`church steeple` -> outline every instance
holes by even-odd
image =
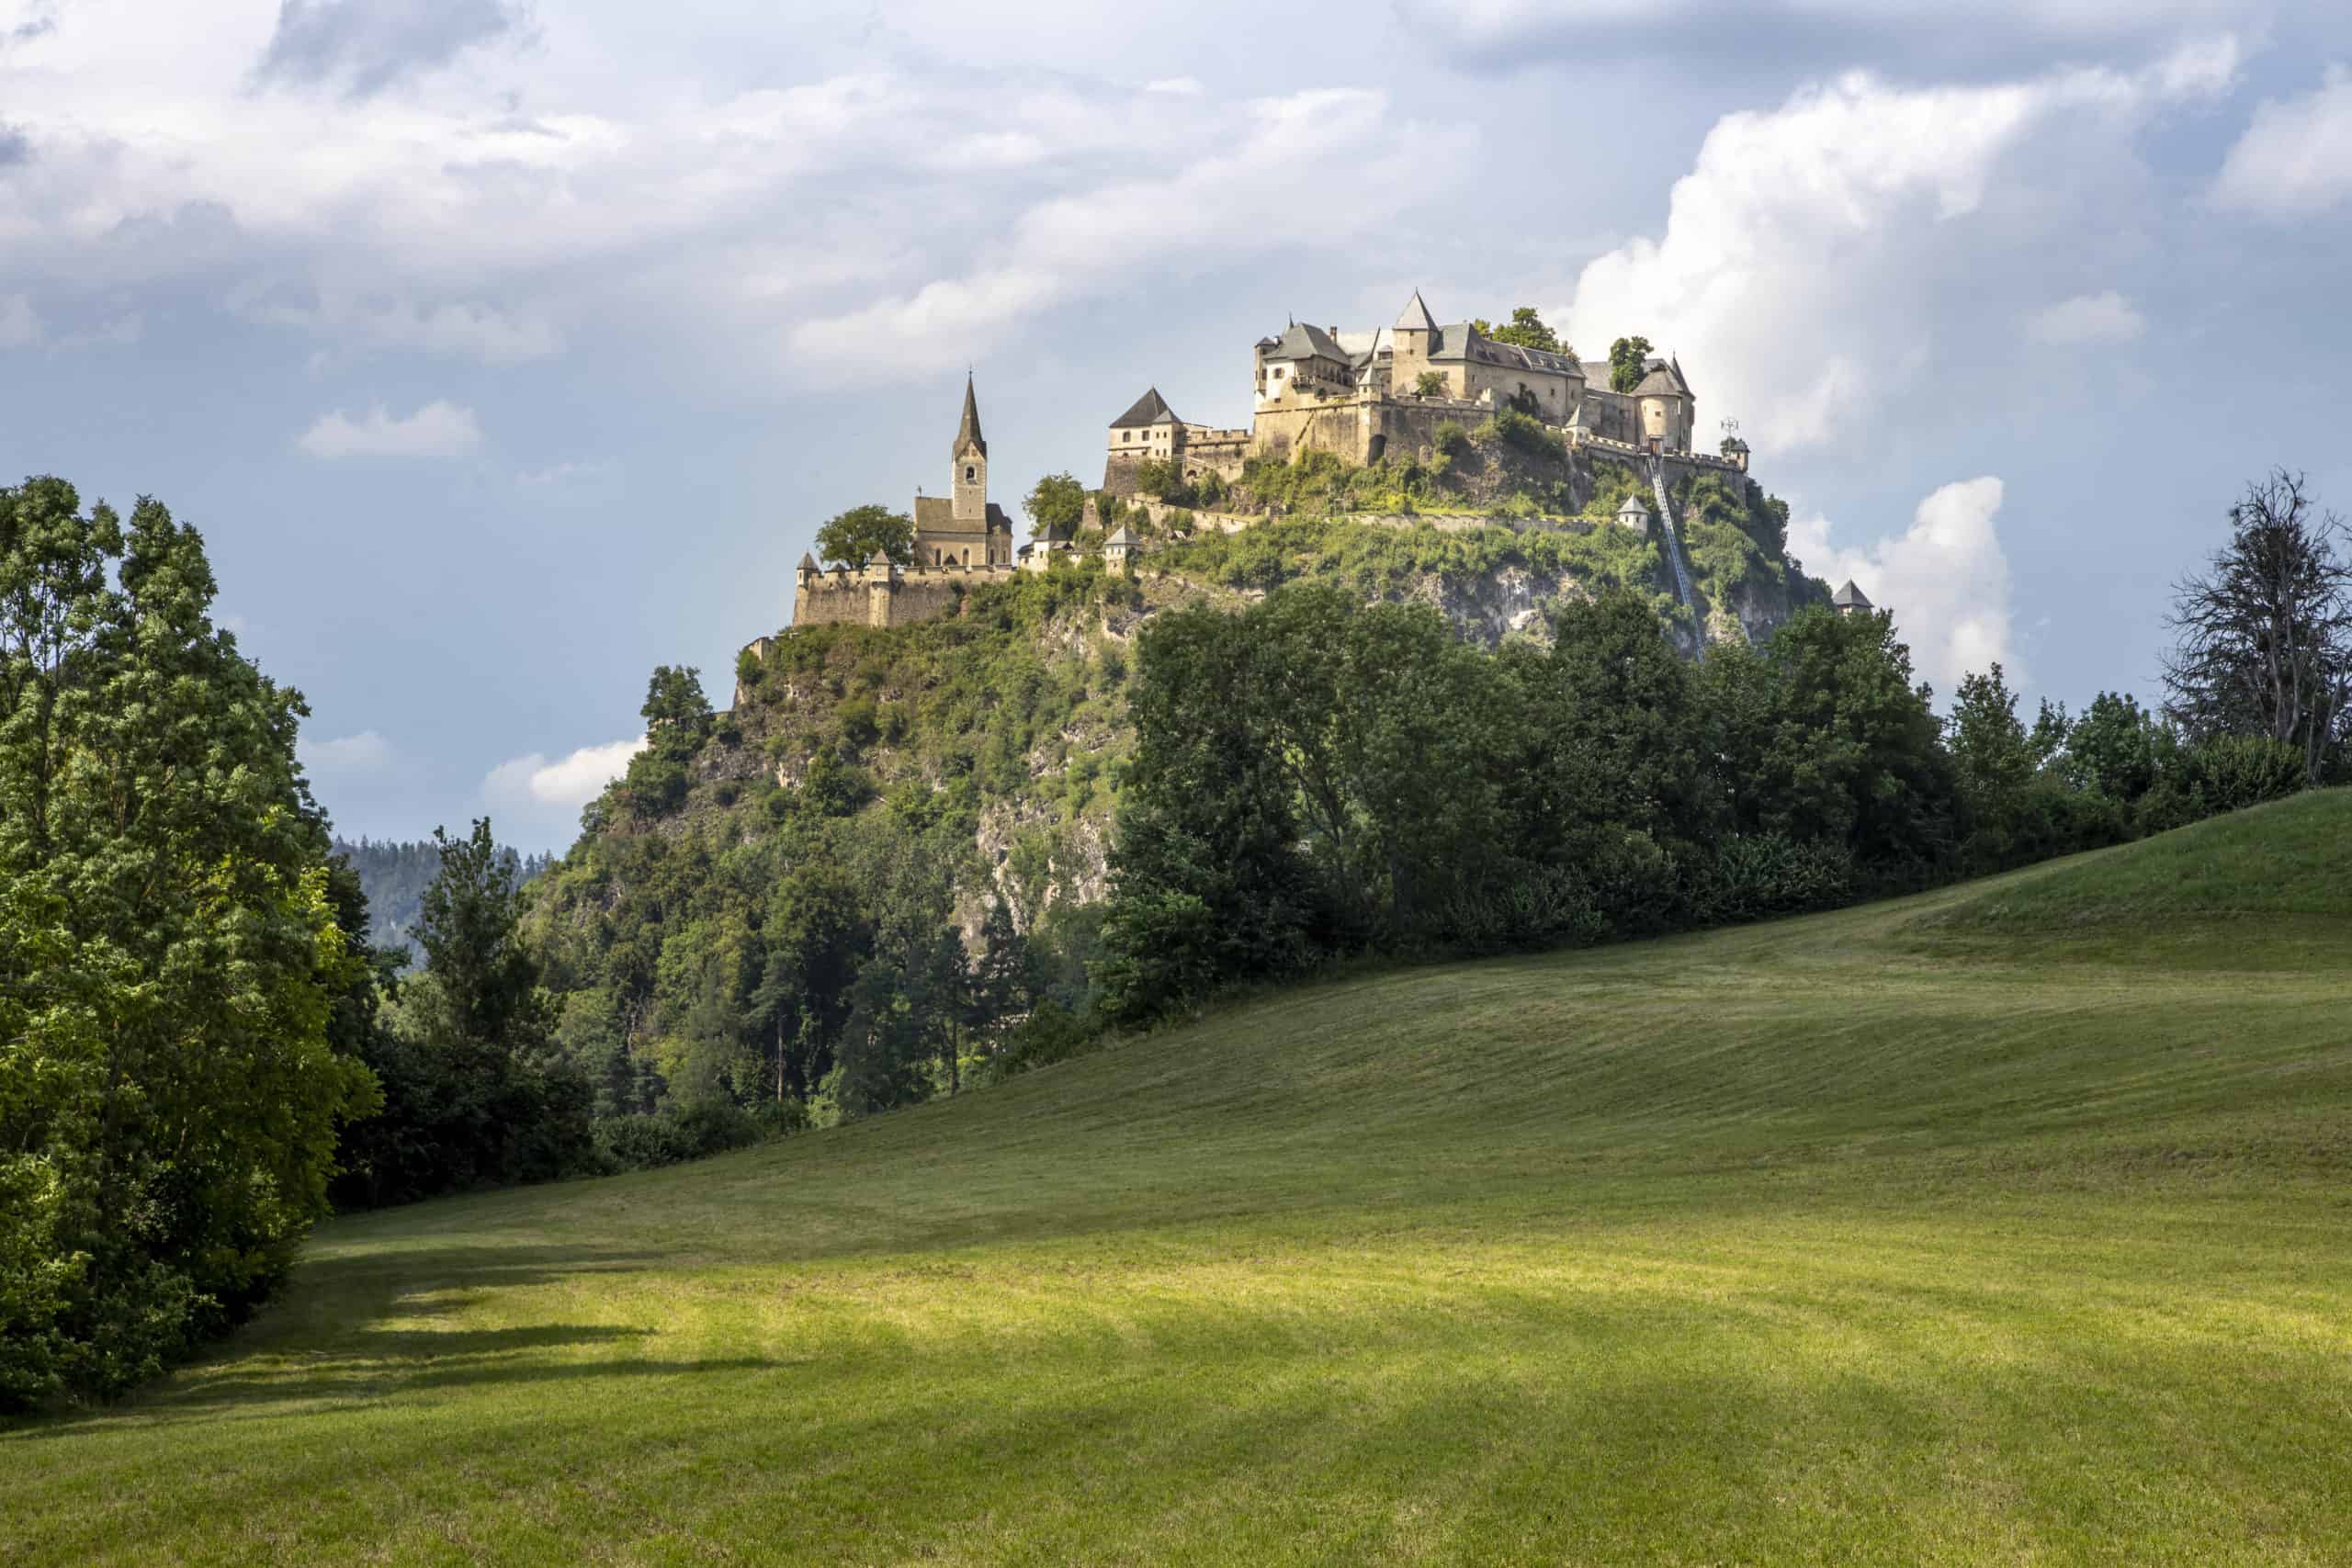
[[[958,429],[951,453],[960,459],[967,446],[976,449],[983,458],[987,456],[987,446],[981,430],[972,377],[967,371],[967,384]]]
[[[962,525],[985,528],[988,514],[987,491],[988,447],[981,431],[973,381],[968,374],[960,423],[952,451],[952,516]]]

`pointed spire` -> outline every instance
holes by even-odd
[[[959,455],[968,446],[976,447],[984,458],[987,455],[987,445],[982,434],[977,406],[976,395],[971,373],[967,370],[967,384],[958,429],[950,455]]]
[[[1416,330],[1434,333],[1437,325],[1417,288],[1394,324],[1395,330],[1405,331]]]

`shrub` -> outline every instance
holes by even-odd
[[[1460,422],[1449,419],[1440,422],[1433,434],[1433,444],[1439,452],[1451,458],[1459,458],[1471,449],[1472,443],[1467,430]]]
[[[2235,810],[2298,793],[2304,786],[2308,774],[2299,748],[2264,736],[2229,736],[2217,738],[2196,749],[2191,755],[2192,773],[2211,809],[2216,813]]]
[[[843,701],[835,708],[835,719],[843,740],[853,747],[862,747],[873,741],[877,736],[877,705],[870,698],[861,697]]]
[[[1078,1056],[1100,1043],[1101,1031],[1050,998],[1038,1004],[1029,1016],[1011,1032],[994,1064],[998,1076],[1011,1076]]]
[[[1528,456],[1559,461],[1566,461],[1566,451],[1559,436],[1540,420],[1516,407],[1506,407],[1496,413],[1490,422],[1498,437],[1505,444]]]
[[[1838,907],[1854,897],[1854,873],[1850,855],[1841,847],[1815,840],[1798,840],[1780,832],[1727,835],[1717,843],[1712,857],[1699,861],[1691,869],[1686,895],[1696,924],[1728,924]]]

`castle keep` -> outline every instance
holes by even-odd
[[[1169,464],[1182,479],[1238,478],[1249,457],[1287,459],[1302,450],[1324,450],[1361,466],[1432,447],[1440,423],[1487,417],[1503,408],[1515,408],[1555,428],[1570,446],[1623,457],[1657,455],[1682,467],[1746,470],[1747,447],[1728,440],[1720,457],[1693,450],[1696,397],[1676,359],[1649,357],[1635,387],[1616,391],[1608,363],[1499,342],[1468,321],[1440,325],[1417,290],[1390,326],[1354,333],[1295,321],[1253,346],[1253,420],[1249,431],[1213,428],[1182,421],[1153,388],[1110,425],[1102,489],[1117,495],[1135,495],[1145,462]]]

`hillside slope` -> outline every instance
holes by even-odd
[[[2332,791],[2116,851],[1919,898],[1656,944],[1388,974],[1280,995],[975,1095],[684,1168],[356,1217],[322,1231],[289,1299],[213,1359],[119,1410],[0,1435],[0,1494],[21,1560],[1170,1561],[2323,1562],[2352,1535],[2339,1447],[2352,1378],[2352,892],[2333,847],[2352,840],[2352,795]],[[2052,954],[2049,926],[2009,912],[2058,903],[2067,924],[2136,934]],[[2300,962],[2249,967],[2279,915]],[[2232,949],[2173,940],[2230,911]],[[2229,891],[2232,866],[2260,865],[2263,903]],[[2169,904],[2144,892],[2161,879],[2218,890]]]

